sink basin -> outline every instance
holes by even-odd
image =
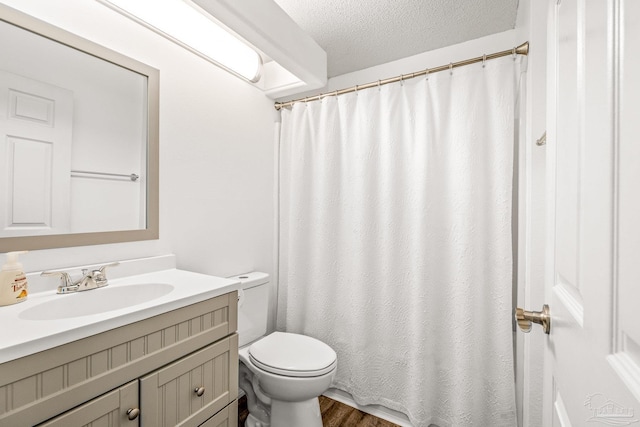
[[[111,286],[70,294],[53,296],[48,300],[21,312],[18,317],[24,320],[53,320],[80,317],[116,310],[141,304],[161,297],[168,294],[174,289],[173,285],[161,283],[144,283],[109,287]]]

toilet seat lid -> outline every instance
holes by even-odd
[[[314,338],[299,334],[275,332],[251,345],[248,350],[251,361],[259,368],[272,373],[286,376],[301,377],[321,376],[335,369],[337,356],[334,350],[326,344]]]

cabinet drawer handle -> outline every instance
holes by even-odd
[[[129,420],[134,420],[139,416],[140,412],[141,411],[137,408],[132,408],[127,410],[127,415]]]
[[[199,397],[203,395],[205,391],[205,388],[203,387],[198,387],[194,389],[195,394]]]

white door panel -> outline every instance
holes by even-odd
[[[6,172],[12,183],[7,194],[11,211],[11,226],[15,226],[27,224],[39,224],[44,225],[50,222],[51,216],[51,168],[53,156],[52,143],[45,141],[41,141],[7,136],[9,165]]]
[[[640,204],[638,195],[640,182],[640,112],[637,108],[640,92],[637,44],[640,39],[640,2],[627,0],[592,1],[586,0],[549,0],[548,61],[548,159],[549,229],[547,267],[547,300],[551,309],[551,332],[547,341],[546,387],[544,400],[546,424],[557,426],[614,425],[640,425],[634,411],[640,411],[640,322],[634,314],[640,307]]]

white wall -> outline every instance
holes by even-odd
[[[256,269],[271,273],[273,230],[273,103],[257,89],[113,11],[95,1],[77,0],[1,0],[5,4],[145,63],[160,70],[160,239],[151,241],[34,251],[22,257],[26,271],[33,271],[172,253],[176,254],[179,268],[223,276],[228,276]]]

